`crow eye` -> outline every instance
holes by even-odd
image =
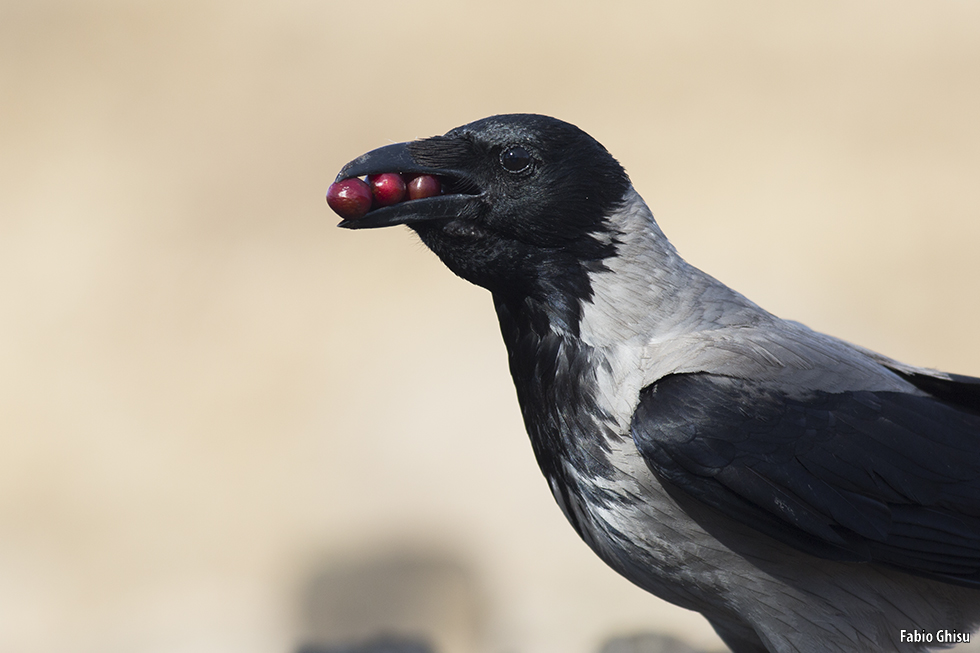
[[[502,152],[500,156],[501,165],[508,171],[512,173],[518,173],[524,171],[530,167],[532,160],[530,153],[524,148],[520,146],[512,146]]]

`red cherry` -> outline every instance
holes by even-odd
[[[404,200],[406,191],[406,185],[401,175],[396,173],[384,173],[376,175],[372,175],[368,177],[368,183],[370,184],[376,206],[381,207],[387,206],[398,203]]]
[[[412,200],[435,196],[441,194],[441,183],[437,178],[431,175],[420,175],[410,180],[407,186],[408,198]]]
[[[367,214],[371,206],[372,200],[372,195],[370,186],[359,178],[348,178],[330,185],[326,196],[327,202],[331,209],[347,221],[360,218]]]

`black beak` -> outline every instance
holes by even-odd
[[[362,155],[345,165],[337,175],[336,181],[357,177],[385,173],[401,173],[407,175],[434,175],[442,182],[443,194],[427,198],[407,201],[371,210],[361,218],[343,220],[337,226],[350,229],[373,228],[471,216],[475,211],[475,201],[480,195],[468,191],[478,187],[464,171],[448,168],[433,167],[419,164],[412,156],[408,143],[398,143],[379,148]]]

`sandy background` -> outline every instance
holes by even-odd
[[[704,620],[636,590],[602,565],[565,524],[535,466],[520,420],[489,296],[453,276],[404,228],[366,233],[340,231],[322,196],[342,164],[372,147],[434,134],[495,112],[534,111],[573,121],[604,143],[623,164],[685,257],[772,310],[909,362],[980,376],[980,4],[973,2],[497,2],[72,2],[7,0],[0,9],[0,648],[25,653],[286,653],[303,641],[341,641],[387,630],[428,634],[447,653],[592,653],[611,635],[658,630],[707,648],[719,645]]]

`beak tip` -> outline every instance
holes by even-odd
[[[338,183],[342,181],[351,177],[351,176],[348,172],[354,162],[351,162],[346,165],[340,170],[335,179],[333,183]]]

